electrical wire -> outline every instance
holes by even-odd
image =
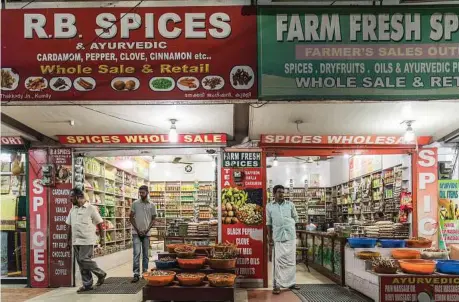
[[[20,8],[21,9],[23,9],[29,5],[32,4],[38,0],[33,0],[31,1],[30,1]]]
[[[250,107],[257,109],[262,107],[269,103],[271,101],[265,101],[265,103],[257,105],[254,105],[250,104]]]

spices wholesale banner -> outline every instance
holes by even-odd
[[[149,101],[172,100],[200,100],[257,99],[256,54],[256,14],[253,8],[239,6],[193,7],[117,8],[79,8],[10,10],[2,16],[1,90],[3,99],[13,101],[41,101],[80,100],[85,101],[106,100],[115,101],[144,100]]]
[[[459,7],[448,7],[422,8],[416,7],[391,9],[387,8],[338,8],[260,7],[258,15],[258,25],[260,98],[269,99],[386,99],[405,99],[409,97],[420,99],[456,99],[459,92],[459,63],[457,59],[459,52]]]

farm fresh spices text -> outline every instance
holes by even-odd
[[[377,12],[371,8],[348,9],[324,8],[312,10],[297,8],[272,8],[262,7],[259,16],[259,30],[261,86],[260,94],[262,98],[302,99],[307,98],[315,98],[404,99],[408,96],[419,98],[454,98],[459,91],[459,62],[457,58],[459,54],[459,8],[423,8],[397,9],[396,13],[379,8]]]
[[[134,10],[127,8],[92,8],[13,10],[2,18],[2,24],[11,30],[2,31],[3,50],[1,60],[2,72],[8,80],[2,82],[2,99],[15,101],[40,100],[138,100],[149,100],[257,99],[256,62],[256,14],[250,13],[247,8],[241,6],[172,7],[138,8]],[[23,56],[17,56],[19,50]]]

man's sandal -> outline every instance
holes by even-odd
[[[272,293],[276,295],[280,294],[281,292],[280,288],[274,288]]]
[[[288,288],[291,290],[300,290],[300,287],[298,285],[294,285]]]
[[[80,293],[93,290],[94,288],[92,286],[88,286],[88,287],[83,286],[81,287],[77,290],[77,293]]]

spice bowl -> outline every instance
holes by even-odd
[[[197,286],[202,284],[206,276],[204,273],[182,273],[176,275],[177,280],[179,281],[180,285],[185,286]]]
[[[179,267],[183,269],[201,269],[204,265],[207,259],[206,257],[196,257],[198,258],[190,259],[185,259],[179,258],[177,259]]]
[[[213,259],[209,258],[208,261],[209,264],[212,269],[231,269],[236,267],[236,260],[238,259]]]
[[[176,273],[172,271],[158,270],[151,270],[153,271],[149,272],[143,274],[143,278],[147,281],[149,286],[156,286],[156,287],[169,285],[174,279],[176,274]]]
[[[208,279],[211,286],[216,287],[230,287],[234,285],[236,277],[238,277],[234,274],[222,273],[213,273],[215,274],[211,274],[207,275],[207,279]]]
[[[195,254],[196,248],[192,246],[179,246],[174,249],[175,253],[177,254],[177,258],[186,259],[190,259],[194,258]]]
[[[419,259],[421,258],[421,254],[420,251],[416,250],[406,249],[393,249],[391,253],[391,254],[393,258],[398,260],[411,259]]]
[[[413,248],[431,248],[432,244],[432,240],[431,240],[424,238],[412,238],[414,239],[409,239],[405,240],[406,242],[406,247]]]
[[[373,266],[373,270],[375,273],[384,274],[396,274],[398,269],[397,267],[391,267],[377,266]]]
[[[420,274],[429,275],[434,273],[436,266],[436,262],[432,260],[414,259],[409,259],[407,260],[399,260],[399,264],[402,271],[406,273],[413,274]]]
[[[163,270],[167,269],[174,268],[177,266],[177,261],[176,259],[170,260],[164,260],[160,259],[154,261],[157,269]]]

